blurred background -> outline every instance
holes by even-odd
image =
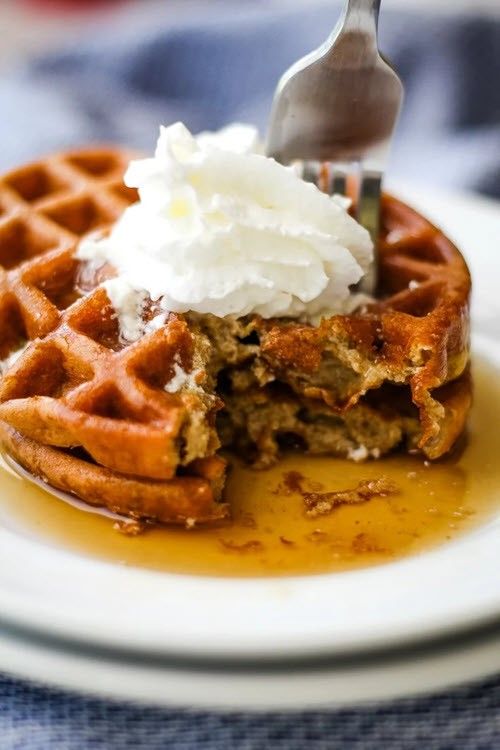
[[[181,118],[194,131],[217,128],[233,120],[256,122],[264,134],[273,90],[281,73],[296,59],[322,42],[336,23],[342,0],[0,0],[0,170],[54,150],[94,142],[115,142],[152,150],[159,126]],[[383,0],[380,25],[381,46],[403,77],[408,92],[392,156],[391,175],[397,179],[433,186],[473,190],[498,198],[500,194],[500,0]]]

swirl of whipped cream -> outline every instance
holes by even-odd
[[[249,126],[233,125],[217,133],[204,133],[195,138],[181,122],[161,130],[154,157],[131,162],[125,177],[126,185],[139,188],[140,201],[128,208],[106,237],[90,237],[82,241],[78,253],[81,259],[110,262],[117,271],[117,278],[107,283],[108,295],[123,306],[128,293],[147,294],[165,311],[211,313],[220,317],[256,313],[266,318],[285,316],[317,321],[321,316],[352,311],[353,297],[349,287],[359,281],[372,261],[372,245],[368,233],[349,216],[342,202],[329,197],[301,179],[292,168],[287,168],[260,154],[257,131]],[[129,308],[138,302],[129,296]]]

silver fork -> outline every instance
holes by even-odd
[[[300,164],[304,179],[314,182],[326,192],[347,195],[355,202],[357,220],[370,232],[375,248],[374,263],[361,285],[364,292],[373,293],[376,287],[378,261],[376,248],[379,234],[381,181],[385,168],[391,139],[403,99],[403,85],[395,72],[378,50],[378,18],[381,0],[347,0],[341,19],[328,39],[322,46],[297,62],[282,77],[275,94],[267,141],[267,153],[283,164]]]

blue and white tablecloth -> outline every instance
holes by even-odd
[[[500,745],[500,680],[461,688],[433,697],[400,701],[362,708],[288,714],[222,714],[161,709],[127,705],[79,697],[49,689],[32,687],[17,681],[3,678],[0,682],[0,747],[4,750],[348,750],[496,750]]]
[[[293,11],[286,2],[279,9],[264,2],[206,2],[207,10],[188,21],[178,22],[170,17],[166,0],[164,17],[143,18],[140,27],[124,18],[68,50],[47,56],[0,77],[0,170],[51,151],[95,141],[114,141],[151,150],[159,123],[182,118],[193,130],[216,128],[233,119],[254,121],[264,128],[274,85],[281,72],[296,58],[316,46],[328,34],[338,14],[334,2],[315,0]],[[0,750],[121,750],[125,748],[187,750],[355,750],[493,750],[500,747],[500,679],[461,688],[440,695],[368,707],[296,714],[232,715],[159,710],[90,699],[38,687],[5,677],[0,680]],[[474,14],[473,8],[464,16],[427,13],[415,11],[385,11],[381,20],[382,45],[401,73],[407,88],[406,104],[393,154],[392,173],[396,176],[456,187],[469,187],[500,197],[500,20]]]

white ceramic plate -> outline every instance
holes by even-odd
[[[368,570],[297,578],[234,580],[160,574],[81,558],[20,535],[4,524],[0,529],[0,668],[36,679],[117,696],[174,703],[229,707],[300,707],[382,697],[429,689],[500,670],[500,510],[498,517],[463,538],[425,554]],[[500,308],[495,282],[500,264],[496,246],[500,233],[500,209],[497,204],[468,196],[452,196],[402,187],[397,193],[438,222],[464,251],[475,278],[475,350],[500,369],[500,346],[496,327]]]

